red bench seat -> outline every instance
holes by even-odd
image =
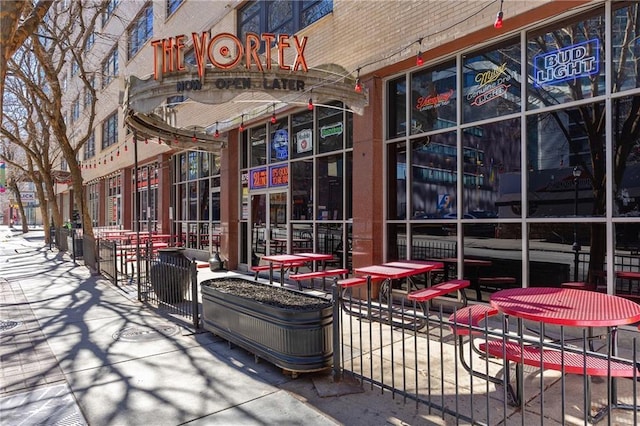
[[[542,349],[529,345],[521,347],[520,343],[509,341],[496,340],[479,345],[479,350],[497,358],[502,358],[514,362],[550,370],[562,371],[563,366],[565,373],[576,374],[585,374],[591,376],[607,376],[609,372],[609,363],[606,358],[565,351],[563,356],[561,351],[550,349]],[[633,377],[635,368],[640,368],[630,363],[611,360],[610,367],[610,373],[612,377]]]
[[[350,278],[343,279],[337,281],[337,285],[341,287],[342,288],[352,287],[362,285],[367,283],[367,279],[363,277],[352,277]]]
[[[454,279],[456,280],[451,280],[416,291],[411,292],[407,296],[409,300],[414,300],[420,302],[427,301],[457,291],[462,290],[470,286],[470,281],[466,280]],[[466,305],[466,297],[462,291],[465,307]]]
[[[482,334],[479,331],[471,329],[471,327],[479,327],[480,322],[484,320],[487,317],[499,314],[498,310],[492,306],[480,304],[476,304],[461,308],[449,316],[449,321],[452,323],[451,328],[453,333],[460,336],[472,334]]]
[[[290,279],[297,282],[299,290],[302,290],[302,281],[307,280],[312,280],[316,278],[322,278],[323,282],[322,288],[326,291],[326,284],[325,279],[328,277],[343,276],[349,273],[349,269],[332,269],[328,270],[297,274],[294,274],[289,276]]]

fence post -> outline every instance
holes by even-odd
[[[96,270],[98,274],[101,274],[101,264],[100,259],[101,261],[100,244],[100,239],[98,236],[94,241],[95,258]]]
[[[112,266],[112,270],[114,271],[112,279],[113,279],[113,285],[116,286],[118,285],[118,280],[117,259],[117,245],[114,241],[114,243],[111,248],[112,253],[111,254]]]
[[[333,382],[340,382],[342,379],[342,374],[340,354],[341,353],[340,330],[340,317],[341,313],[340,306],[341,302],[340,298],[340,294],[337,283],[337,277],[333,279],[332,292],[332,299],[333,321],[333,334],[332,338],[333,342]]]
[[[192,308],[193,324],[196,330],[199,328],[199,313],[198,292],[197,267],[195,258],[193,258],[189,266],[189,269],[191,278],[192,296],[191,294],[192,302]]]
[[[71,229],[71,233],[70,231],[72,245],[71,250],[72,248],[72,254],[73,262],[76,263],[76,246],[75,229]]]

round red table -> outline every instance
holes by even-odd
[[[501,290],[491,295],[490,300],[491,305],[503,313],[519,318],[551,324],[584,327],[609,327],[634,323],[640,321],[640,305],[624,298],[603,293],[565,288],[530,287]]]

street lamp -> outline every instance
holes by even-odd
[[[578,281],[579,251],[580,253],[581,248],[577,240],[577,223],[578,222],[574,221],[574,241],[572,247],[573,252],[574,250],[574,281]],[[579,179],[581,175],[581,171],[576,165],[572,172],[574,180],[574,216],[577,217],[578,215],[578,195]]]

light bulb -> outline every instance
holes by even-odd
[[[497,29],[501,29],[503,25],[503,12],[501,11],[499,11],[497,15],[496,22],[495,20],[494,27]]]

